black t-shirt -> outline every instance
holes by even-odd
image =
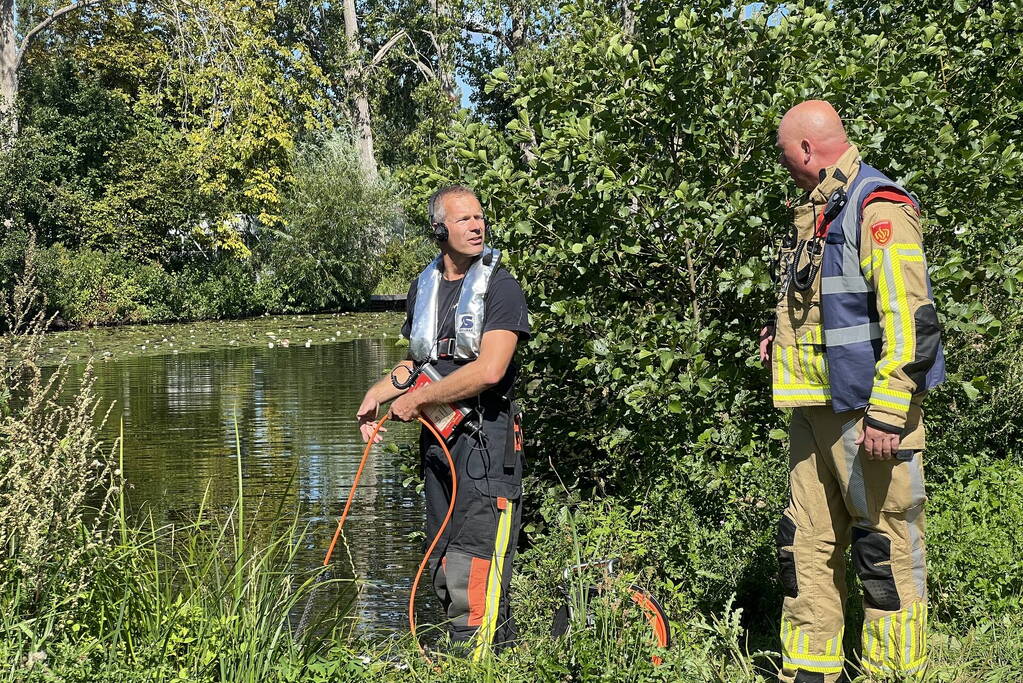
[[[500,266],[492,276],[484,300],[484,333],[493,330],[507,330],[517,332],[520,342],[530,338],[530,331],[526,301],[520,286],[513,276],[504,268]],[[455,312],[464,278],[450,282],[442,277],[438,294],[438,340],[455,337]],[[485,393],[510,397],[518,371],[518,363],[513,359],[501,381]],[[411,282],[407,297],[407,314],[401,332],[406,338],[410,338],[415,307],[418,277]],[[446,376],[469,361],[448,359],[440,359],[434,363],[440,376]]]

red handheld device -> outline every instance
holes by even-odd
[[[421,412],[436,428],[446,440],[450,439],[459,426],[463,425],[471,431],[479,427],[471,421],[467,421],[473,410],[461,402],[450,402],[452,403],[429,404],[422,407]],[[421,387],[441,379],[441,375],[427,362],[420,370],[413,385],[408,391],[415,391]]]

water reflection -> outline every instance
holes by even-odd
[[[247,516],[261,525],[278,506],[312,527],[301,557],[311,567],[321,562],[363,449],[353,417],[366,388],[406,354],[390,340],[361,339],[327,346],[280,348],[229,348],[189,354],[124,358],[95,365],[96,391],[105,404],[115,402],[102,436],[111,443],[117,435],[119,417],[124,417],[125,474],[133,485],[128,497],[132,510],[150,509],[157,523],[195,518],[205,493],[211,513],[226,515],[236,498],[235,421],[240,435]],[[376,451],[363,475],[360,491],[345,529],[356,572],[369,582],[355,603],[364,630],[405,629],[408,590],[421,554],[420,543],[408,540],[408,533],[422,529],[422,503],[417,493],[401,488],[401,473],[392,456]],[[388,441],[413,441],[416,427],[396,425],[388,431]],[[432,600],[423,594],[421,620],[436,618]]]

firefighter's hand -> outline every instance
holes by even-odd
[[[421,416],[420,405],[416,392],[409,392],[399,397],[391,404],[390,411],[391,417],[396,420],[404,422],[414,421]]]
[[[767,366],[771,360],[771,349],[775,333],[775,329],[773,325],[767,325],[762,328],[759,335],[759,342],[760,360],[763,365]]]
[[[379,402],[368,394],[364,399],[358,410],[356,415],[359,425],[360,433],[364,443],[369,440],[377,426],[377,417],[379,409]],[[379,443],[382,439],[381,432],[385,432],[387,428],[381,427],[377,432],[374,443]]]
[[[865,424],[862,433],[856,442],[856,445],[863,444],[865,453],[868,460],[889,460],[897,456],[899,448],[900,438],[899,434],[887,432]]]

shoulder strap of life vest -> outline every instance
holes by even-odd
[[[484,316],[484,300],[492,276],[499,267],[501,252],[488,246],[471,265],[465,275],[456,309],[456,320],[454,356],[462,360],[478,358]],[[442,255],[438,255],[419,275],[410,336],[410,355],[418,362],[438,359],[437,336],[440,323],[438,308],[440,284],[443,274]]]

